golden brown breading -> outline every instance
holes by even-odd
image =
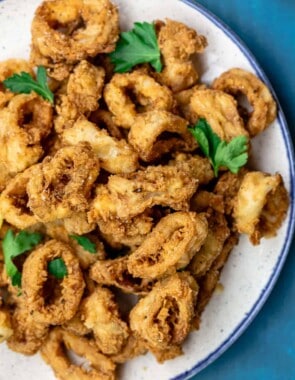
[[[97,287],[95,291],[83,300],[81,307],[81,316],[85,326],[93,331],[96,344],[102,353],[112,355],[119,353],[122,348],[126,343],[129,335],[129,329],[126,323],[121,318],[119,314],[118,306],[111,291],[109,289],[101,287]]]
[[[114,123],[113,118],[111,112],[107,111],[103,109],[97,109],[97,110],[91,113],[89,117],[90,121],[95,124],[101,129],[105,128],[111,137],[113,137],[119,140],[121,140],[125,138],[125,133],[124,135],[125,130],[121,129]]]
[[[198,119],[198,115],[194,114],[192,109],[190,105],[190,100],[195,90],[203,90],[207,88],[208,87],[204,84],[197,84],[192,87],[192,88],[178,92],[174,94],[174,97],[177,103],[177,107],[180,114],[183,117],[191,123],[193,123]]]
[[[131,273],[128,270],[127,264],[128,262],[128,258],[129,257],[125,256],[114,259],[106,260],[99,260],[91,267],[90,272],[90,277],[100,285],[114,286],[122,290],[123,292],[137,294],[147,294],[151,289],[153,282],[149,280],[133,277]]]
[[[143,242],[128,258],[128,270],[133,276],[148,279],[155,279],[165,275],[169,275],[187,266],[194,255],[198,252],[205,240],[208,232],[208,225],[206,217],[201,214],[199,215],[193,212],[176,212],[163,217],[152,231]]]
[[[73,318],[78,308],[83,292],[85,285],[80,267],[79,262],[70,246],[55,240],[51,240],[33,251],[26,260],[23,267],[22,282],[22,289],[27,306],[27,310],[35,321],[40,323],[57,324],[61,324]],[[60,281],[48,273],[48,263],[57,258],[62,258],[67,269],[67,275]]]
[[[254,245],[259,244],[261,238],[275,236],[278,228],[280,227],[286,215],[289,204],[289,197],[281,176],[278,174],[272,175],[262,172],[257,171],[247,173],[243,179],[235,200],[234,207],[234,220],[238,232],[247,234],[250,240]]]
[[[120,352],[110,357],[115,363],[119,363],[121,364],[126,362],[140,355],[142,355],[146,354],[147,350],[145,343],[133,334],[130,332],[128,337],[127,342],[122,348]]]
[[[42,357],[47,364],[51,366],[57,378],[61,380],[115,380],[115,364],[108,358],[99,352],[99,351],[93,340],[77,336],[58,327],[50,331],[49,337],[41,349],[41,353]],[[67,354],[68,349],[72,351],[76,354],[86,359],[90,364],[91,368],[88,370],[71,362]]]
[[[5,341],[12,336],[13,332],[11,318],[9,310],[2,307],[1,302],[1,298],[0,301],[0,343],[4,342]]]
[[[173,92],[177,92],[189,88],[197,82],[199,76],[192,60],[192,55],[198,53],[202,53],[207,45],[207,41],[205,36],[200,35],[193,29],[182,23],[167,19],[165,24],[158,21],[157,28],[159,29],[158,36],[158,43],[163,59],[164,66],[162,72],[156,75],[157,80],[162,83],[171,88]]]
[[[188,130],[188,122],[184,119],[169,112],[161,110],[153,110],[138,115],[131,127],[128,136],[128,141],[138,153],[141,159],[147,162],[153,161],[160,158],[163,155],[171,151],[181,150],[186,151],[192,151],[196,149],[197,145],[196,141]]]
[[[56,153],[54,157],[46,157],[44,161],[40,164],[36,165],[32,176],[27,186],[29,197],[28,205],[38,220],[44,222],[48,222],[69,217],[75,212],[84,212],[88,207],[88,199],[92,186],[98,175],[99,171],[99,165],[98,160],[92,149],[88,143],[81,143],[74,147],[70,146],[62,148]]]
[[[175,105],[175,103],[171,91],[166,87],[161,85],[143,71],[138,70],[130,73],[122,74],[115,74],[109,83],[105,86],[104,93],[104,98],[110,111],[111,111],[114,116],[114,121],[116,125],[129,129],[133,124],[136,118],[137,112],[137,105],[133,102],[128,94],[132,90],[140,107],[141,111],[160,110],[172,111]]]
[[[73,214],[73,216],[66,218],[63,219],[64,226],[68,233],[70,234],[74,234],[81,235],[86,234],[92,231],[97,227],[94,223],[89,223],[87,219],[87,215],[86,212],[78,212]]]
[[[225,212],[224,205],[223,196],[218,194],[204,190],[200,190],[195,193],[191,199],[191,205],[190,209],[193,211],[200,212],[206,212],[209,208],[223,214]]]
[[[149,166],[144,170],[140,170],[135,173],[123,176],[116,175],[110,176],[107,185],[101,185],[96,188],[96,197],[93,202],[88,216],[90,221],[97,221],[101,219],[105,221],[118,218],[126,220],[143,213],[147,208],[151,208],[155,205],[167,206],[177,210],[188,210],[188,203],[190,198],[196,190],[197,186],[197,181],[189,177],[187,173],[172,166]]]
[[[238,96],[240,94],[244,94],[247,98],[253,109],[253,111],[248,113],[248,117],[246,121],[246,126],[245,126],[251,137],[254,137],[265,129],[275,120],[277,112],[277,107],[270,91],[262,81],[255,75],[245,70],[238,68],[233,68],[221,74],[213,83],[213,88],[226,92],[234,96]]]
[[[130,327],[132,331],[142,339],[144,339],[148,348],[153,351],[165,350],[182,343],[190,331],[192,319],[194,314],[194,308],[198,291],[198,286],[192,277],[186,272],[177,273],[158,282],[149,293],[136,304],[130,313]]]
[[[113,174],[133,173],[138,167],[138,156],[134,149],[124,140],[118,140],[115,138],[110,136],[106,130],[101,130],[94,124],[85,119],[81,118],[73,125],[73,127],[65,130],[62,135],[62,138],[65,145],[76,145],[80,142],[88,142],[99,159],[101,168]]]

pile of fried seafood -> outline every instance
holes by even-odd
[[[199,328],[201,314],[218,284],[220,273],[233,247],[237,244],[240,232],[246,234],[254,245],[259,244],[261,238],[274,236],[284,220],[288,207],[289,198],[280,174],[257,171],[246,165],[236,175],[223,167],[216,178],[208,158],[204,156],[188,127],[204,117],[219,137],[228,142],[236,136],[247,136],[248,152],[251,157],[251,139],[266,129],[276,119],[276,104],[268,88],[254,74],[235,67],[222,74],[209,85],[202,83],[194,63],[207,46],[206,38],[184,24],[173,20],[154,21],[164,69],[156,73],[149,64],[138,65],[128,73],[115,73],[108,54],[114,50],[120,34],[118,8],[108,0],[53,0],[43,2],[36,11],[32,24],[31,60],[13,59],[0,63],[0,214],[3,221],[0,234],[2,240],[9,229],[16,234],[23,230],[41,233],[43,238],[39,244],[14,261],[22,275],[21,288],[13,286],[5,268],[4,255],[0,250],[0,341],[5,341],[11,350],[27,355],[39,352],[60,380],[86,379],[115,380],[118,365],[149,351],[161,362],[182,354],[182,345],[192,330]],[[35,93],[25,94],[12,93],[1,84],[14,73],[26,72],[34,76],[36,66],[45,66],[55,101],[53,105]],[[48,262],[62,257],[68,274],[58,279],[48,272]],[[72,235],[87,237],[96,247],[91,254]],[[69,359],[68,350],[87,360],[89,367],[79,366]],[[242,94],[251,105],[251,112],[242,106],[239,100]]]

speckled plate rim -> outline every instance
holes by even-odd
[[[278,107],[278,114],[277,118],[286,148],[289,167],[290,189],[290,204],[289,217],[286,236],[284,243],[275,266],[267,284],[256,301],[253,306],[226,340],[225,340],[213,351],[204,359],[197,363],[194,367],[171,379],[172,380],[187,380],[198,373],[214,361],[234,343],[247,328],[254,319],[263,306],[271,292],[278,278],[288,254],[293,238],[295,223],[294,190],[295,188],[295,161],[294,150],[291,137],[285,117],[279,101],[270,82],[257,60],[246,45],[235,32],[234,32],[222,21],[216,16],[204,7],[192,0],[178,0],[202,14],[218,28],[222,30],[240,50],[244,55],[252,67],[255,71],[256,75],[266,83],[277,103]]]

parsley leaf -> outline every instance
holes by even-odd
[[[79,246],[80,245],[87,251],[94,254],[97,253],[96,249],[96,245],[88,238],[84,236],[72,235],[69,236],[74,239],[78,242]]]
[[[58,279],[61,279],[68,275],[68,273],[67,268],[63,259],[61,258],[56,258],[48,263],[48,272]]]
[[[227,167],[232,173],[238,173],[239,169],[246,164],[248,160],[247,145],[248,140],[246,136],[240,136],[233,138],[228,144],[226,141],[222,141],[216,133],[212,129],[205,119],[200,118],[197,124],[189,130],[197,141],[202,151],[209,159],[213,168],[215,176],[217,176],[219,168],[223,166]]]
[[[129,71],[135,65],[143,63],[150,63],[154,69],[158,72],[162,71],[161,55],[158,43],[154,24],[143,22],[144,23],[136,22],[133,29],[128,32],[122,32],[119,40],[114,51],[110,55],[111,61],[115,66],[115,72],[119,72],[121,73]]]
[[[28,94],[34,91],[41,96],[46,100],[53,104],[54,100],[54,96],[48,86],[47,80],[46,69],[42,66],[37,67],[37,80],[34,79],[30,74],[26,72],[22,72],[19,74],[15,74],[8,78],[3,81],[4,86],[11,91],[15,93],[23,93]]]
[[[5,267],[7,275],[11,278],[12,285],[20,287],[21,285],[21,274],[18,269],[13,262],[13,258],[14,258],[30,250],[36,246],[42,239],[42,235],[38,233],[30,233],[26,231],[20,231],[16,236],[10,228],[5,235],[2,244],[4,259]]]

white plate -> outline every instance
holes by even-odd
[[[203,316],[200,331],[191,334],[184,346],[185,355],[160,366],[150,354],[127,363],[120,372],[120,380],[149,380],[188,379],[209,364],[228,348],[248,326],[262,306],[274,285],[286,257],[291,242],[294,225],[293,193],[294,189],[294,159],[291,141],[283,114],[279,107],[278,119],[262,134],[253,141],[254,160],[256,168],[273,173],[277,171],[281,173],[291,196],[291,206],[286,220],[277,237],[269,240],[263,240],[259,246],[253,247],[244,236],[232,253],[221,277],[221,281],[224,286],[224,291],[215,293]],[[252,71],[271,87],[268,81],[255,59],[239,39],[223,24],[205,9],[188,0],[117,0],[120,10],[122,28],[129,29],[135,21],[140,21],[170,18],[181,21],[196,29],[207,37],[209,45],[205,53],[200,59],[202,71],[202,81],[209,83],[222,72],[232,67],[239,67]],[[5,0],[0,3],[0,60],[12,57],[28,57],[30,41],[30,24],[34,11],[41,0]],[[43,363],[39,356],[25,357],[8,350],[5,345],[0,345],[0,379],[19,380],[53,380],[54,376],[50,368]]]

